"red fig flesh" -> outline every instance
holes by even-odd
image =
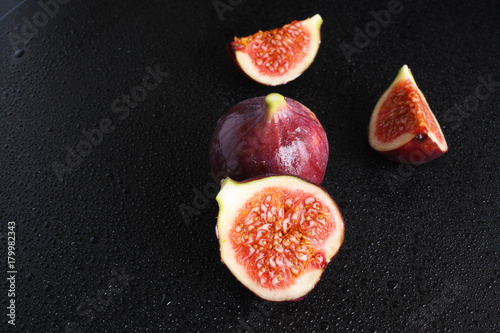
[[[220,247],[221,259],[240,282],[261,298],[272,301],[298,300],[311,291],[319,280],[325,268],[342,244],[344,236],[344,222],[336,204],[322,188],[293,176],[272,176],[239,183],[228,178],[223,181],[217,199],[219,206],[217,229]]]
[[[249,77],[259,83],[272,86],[284,84],[294,79],[303,73],[312,63],[318,51],[320,42],[320,28],[323,21],[320,15],[318,14],[303,21],[295,21],[282,27],[268,31],[260,31],[251,36],[240,38],[235,37],[233,42],[229,44],[227,48],[231,57],[243,72]]]
[[[438,157],[447,151],[448,147],[442,131],[423,94],[418,87],[408,67],[404,65],[400,70],[395,80],[379,100],[372,114],[368,130],[370,146],[391,160],[404,163],[421,164],[428,162]]]
[[[294,100],[275,93],[263,97],[259,97],[246,100],[235,105],[220,119],[211,140],[210,149],[210,162],[213,173],[220,179],[228,177],[240,181],[255,177],[276,174],[284,174],[297,176],[316,184],[320,185],[324,177],[328,160],[329,148],[326,134],[315,114],[302,104]]]

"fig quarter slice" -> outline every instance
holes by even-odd
[[[318,51],[320,43],[320,28],[323,21],[320,15],[316,15],[303,21],[294,21],[279,28],[267,31],[260,31],[251,36],[240,38],[235,37],[233,41],[226,47],[230,56],[243,73],[255,81],[265,85],[274,86],[284,84],[300,76],[312,63]]]
[[[420,164],[428,162],[440,156],[448,150],[448,146],[438,122],[431,110],[423,94],[418,87],[408,67],[404,65],[400,70],[395,80],[380,98],[372,114],[368,130],[369,142],[372,148],[393,161],[412,164]]]
[[[236,182],[229,178],[222,181],[220,191],[216,199],[219,205],[219,212],[216,230],[219,239],[221,259],[239,281],[258,296],[269,301],[285,301],[301,299],[315,287],[327,265],[340,248],[344,237],[344,222],[338,207],[325,190],[313,184],[293,176],[280,175],[261,178],[244,182]]]

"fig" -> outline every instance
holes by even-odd
[[[268,301],[282,301],[299,300],[311,291],[319,280],[326,266],[341,247],[344,237],[344,222],[337,206],[327,192],[318,186],[293,176],[280,175],[265,177],[238,183],[229,178],[222,181],[221,189],[216,198],[219,205],[219,211],[216,230],[219,241],[221,259],[239,281],[258,296]]]
[[[248,37],[236,38],[226,47],[230,56],[240,69],[244,73],[253,80],[262,84],[272,86],[284,84],[297,78],[311,65],[318,51],[320,43],[320,28],[323,21],[320,15],[316,15],[303,21],[295,21],[282,27],[267,31],[260,31]]]
[[[231,108],[227,112],[218,122],[210,143],[210,162],[212,171],[218,180],[228,177],[240,181],[256,177],[277,174],[286,174],[300,177],[313,183],[319,185],[324,177],[328,160],[329,150],[328,142],[325,131],[314,113],[299,102],[276,93],[265,96],[248,99],[237,104]]]
[[[430,161],[440,156],[448,150],[448,146],[438,122],[431,110],[423,94],[418,87],[408,67],[404,65],[400,70],[396,78],[390,86],[381,97],[376,105],[371,117],[368,129],[369,142],[371,147],[389,159],[398,162],[419,165]]]

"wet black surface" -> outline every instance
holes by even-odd
[[[8,324],[7,243],[8,221],[16,222],[16,329],[21,332],[151,332],[168,331],[233,332],[329,331],[338,332],[500,332],[499,253],[499,99],[500,93],[498,4],[491,0],[475,4],[456,2],[400,2],[400,9],[378,33],[372,11],[388,10],[388,2],[252,2],[220,0],[229,7],[219,15],[212,1],[194,2],[68,2],[42,16],[40,3],[29,1],[0,21],[0,229],[3,251],[1,305],[3,312],[2,330],[14,328]],[[220,262],[214,229],[217,213],[214,183],[209,173],[207,145],[218,118],[236,102],[275,91],[302,102],[316,113],[329,136],[330,159],[323,186],[340,205],[346,224],[346,241],[312,293],[300,302],[275,304],[260,300],[243,287]],[[406,62],[444,130],[451,151],[427,165],[412,167],[391,163],[369,148],[365,130],[376,101]],[[246,79],[231,64],[223,48],[232,38],[275,27],[320,13],[324,19],[322,44],[315,62],[301,77],[285,86],[269,88]],[[364,45],[354,36],[368,25],[372,36]],[[340,46],[355,46],[355,38],[360,49],[347,60]],[[139,88],[150,71],[156,72],[156,80],[146,81],[150,90]],[[193,214],[184,219],[182,211],[188,207]],[[29,27],[36,19],[40,27]],[[480,82],[491,81],[488,89]]]

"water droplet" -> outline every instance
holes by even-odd
[[[387,282],[387,286],[392,289],[396,289],[398,287],[399,283],[398,281],[391,280]]]
[[[162,294],[162,296],[160,304],[163,306],[167,304],[167,301],[166,294]]]
[[[16,50],[13,55],[15,57],[13,58],[18,58],[18,59],[22,57],[24,55],[25,51],[24,49],[19,49],[21,50]]]

